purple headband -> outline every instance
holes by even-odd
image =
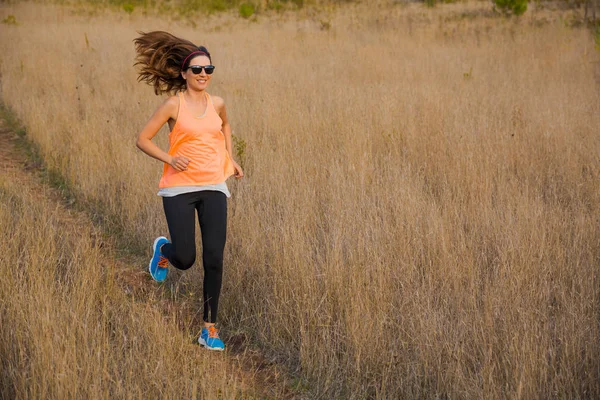
[[[186,62],[192,55],[197,54],[201,54],[208,55],[203,51],[198,50],[191,53],[185,58],[182,64],[182,70],[185,65]]]

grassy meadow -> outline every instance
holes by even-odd
[[[88,226],[75,216],[67,214],[46,198],[49,190],[37,188],[21,174],[10,174],[0,177],[0,231],[5,238],[0,255],[3,277],[0,283],[0,399],[34,398],[39,399],[160,398],[240,398],[240,394],[247,392],[252,379],[241,374],[239,366],[217,357],[208,357],[192,344],[193,338],[173,323],[175,313],[165,314],[158,305],[159,296],[147,296],[147,301],[127,295],[117,278],[124,268],[105,256],[110,241],[103,241],[101,232]],[[211,380],[202,379],[209,369],[216,374]]]
[[[153,238],[168,233],[157,188],[162,166],[135,148],[136,135],[162,100],[149,87],[136,82],[133,42],[137,31],[165,30],[208,47],[217,67],[208,92],[224,97],[235,138],[237,156],[247,175],[241,182],[232,180],[220,323],[224,334],[243,331],[252,345],[288,369],[301,395],[311,398],[523,398],[600,398],[600,188],[600,54],[589,29],[569,26],[566,12],[530,9],[520,20],[493,17],[488,3],[450,4],[434,8],[379,2],[369,6],[360,4],[259,16],[254,22],[223,14],[182,20],[132,13],[93,12],[35,4],[0,4],[0,21],[12,14],[17,24],[0,24],[1,101],[20,119],[48,168],[57,172],[74,197],[131,251],[148,255]],[[220,358],[197,356],[176,321],[160,319],[94,268],[99,252],[76,227],[49,228],[35,221],[52,221],[52,212],[23,193],[0,182],[0,230],[12,239],[3,246],[0,288],[0,324],[18,328],[0,331],[3,393],[42,398],[46,392],[26,392],[24,384],[50,389],[54,397],[151,397],[161,389],[146,383],[159,366],[170,373],[165,398],[240,396],[232,367]],[[198,263],[190,272],[173,272],[165,284],[181,297],[201,293],[202,269]],[[198,379],[206,368],[215,368],[215,382]],[[150,335],[153,345],[138,351],[124,340],[146,343]],[[167,130],[160,132],[157,143],[167,148]],[[108,335],[109,328],[131,336]],[[145,263],[128,267],[143,272]]]

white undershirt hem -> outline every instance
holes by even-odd
[[[159,189],[157,195],[163,197],[173,197],[182,194],[208,190],[211,191],[218,191],[223,192],[228,198],[232,196],[231,195],[225,182],[222,183],[210,185],[180,186]]]

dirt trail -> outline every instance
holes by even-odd
[[[136,300],[148,302],[152,307],[156,307],[165,315],[196,315],[196,311],[189,304],[172,299],[165,289],[151,280],[146,270],[147,260],[139,255],[123,255],[116,245],[116,239],[106,236],[103,232],[103,227],[94,224],[87,213],[73,206],[73,200],[65,197],[59,190],[51,186],[44,177],[44,167],[29,158],[24,149],[25,140],[19,136],[1,111],[0,118],[0,175],[4,180],[13,181],[37,194],[55,206],[59,216],[59,223],[64,226],[87,227],[93,232],[96,240],[101,241],[100,246],[105,250],[103,264],[113,266],[119,285],[128,295],[135,296]],[[239,366],[243,375],[239,381],[250,383],[245,398],[289,399],[303,397],[291,389],[290,377],[286,375],[283,367],[266,359],[259,351],[248,346],[247,340],[243,334],[225,337],[227,350],[224,354],[228,361]],[[199,347],[197,351],[208,351]]]

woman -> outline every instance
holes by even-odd
[[[143,33],[134,41],[137,53],[136,64],[141,66],[138,79],[152,85],[156,94],[175,93],[160,105],[138,136],[137,147],[150,156],[163,162],[164,166],[158,194],[162,199],[171,241],[162,236],[155,239],[153,246],[153,256],[149,265],[150,275],[157,281],[165,281],[169,264],[184,271],[194,264],[196,255],[195,240],[195,213],[197,212],[202,236],[204,277],[203,295],[204,305],[204,326],[198,340],[201,345],[212,350],[224,350],[224,345],[215,326],[222,278],[223,254],[226,237],[227,213],[227,199],[230,195],[225,180],[232,175],[241,178],[244,172],[233,159],[231,133],[223,98],[209,95],[206,91],[215,68],[212,63],[210,54],[206,48],[164,32]],[[165,152],[151,141],[165,123],[169,123],[169,152]]]

